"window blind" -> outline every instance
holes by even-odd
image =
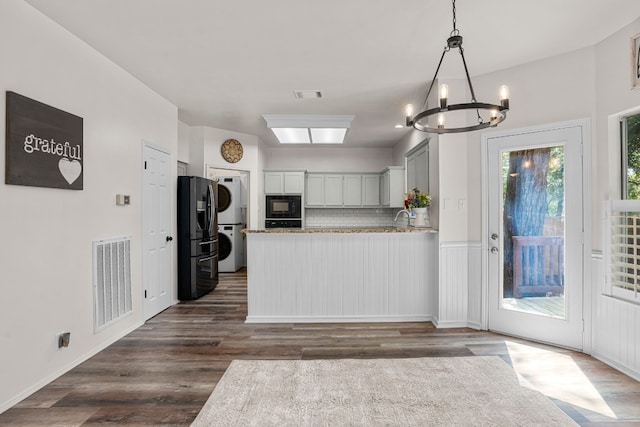
[[[612,200],[606,202],[604,230],[605,234],[604,244],[605,248],[606,276],[606,287],[605,292],[613,296],[640,302],[640,200]]]

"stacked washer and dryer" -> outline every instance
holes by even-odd
[[[218,231],[219,247],[218,251],[219,257],[219,272],[235,272],[243,267],[243,237],[241,232],[243,225],[242,211],[241,206],[242,202],[241,193],[242,189],[240,177],[236,176],[232,177],[218,177]]]

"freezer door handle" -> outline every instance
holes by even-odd
[[[199,263],[211,260],[212,259],[218,258],[218,256],[217,254],[206,258],[199,259],[198,262]]]

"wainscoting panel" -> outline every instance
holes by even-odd
[[[248,322],[420,321],[431,320],[433,315],[433,290],[437,282],[437,234],[433,233],[249,233],[247,237],[248,255]]]
[[[437,327],[462,327],[467,326],[468,312],[468,303],[469,291],[468,287],[469,277],[469,251],[467,242],[446,242],[440,244],[440,279],[438,297]]]
[[[467,323],[468,326],[475,329],[481,329],[482,309],[482,270],[481,247],[481,242],[468,242],[468,300]]]
[[[640,381],[640,306],[636,304],[602,294],[604,290],[604,275],[602,254],[594,254],[592,258],[592,269],[595,298],[595,318],[593,322],[593,356]]]

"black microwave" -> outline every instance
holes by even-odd
[[[301,219],[302,213],[302,201],[300,195],[266,195],[266,218],[269,219],[287,218],[296,219]]]

